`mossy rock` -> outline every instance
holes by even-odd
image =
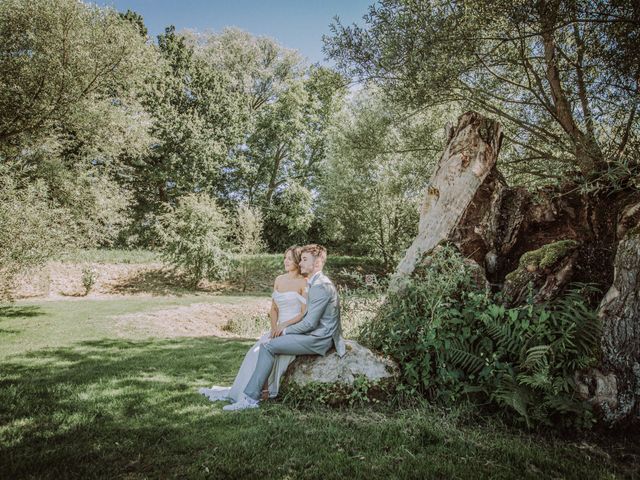
[[[572,255],[581,244],[574,240],[559,240],[523,254],[520,258],[518,268],[506,275],[503,293],[508,304],[517,304],[522,300],[529,285],[535,290],[545,289],[545,285],[552,288],[548,291],[535,293],[538,298],[546,298],[558,291],[563,280],[554,279],[555,271],[563,268],[563,261]],[[549,279],[554,280],[549,283]]]
[[[579,242],[572,240],[562,240],[542,246],[538,249],[527,252],[520,257],[518,268],[506,276],[505,281],[515,281],[518,277],[525,276],[532,272],[547,270],[553,267],[569,255],[572,254],[579,245]]]

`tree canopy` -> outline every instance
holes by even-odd
[[[346,73],[379,84],[396,99],[409,106],[426,107],[457,102],[465,108],[477,109],[500,118],[507,128],[508,140],[513,153],[506,159],[521,172],[547,178],[554,176],[560,178],[568,172],[575,173],[584,179],[604,175],[629,178],[637,169],[640,148],[637,110],[639,78],[637,55],[630,46],[637,45],[640,29],[637,3],[618,1],[556,0],[524,1],[444,1],[383,0],[370,7],[363,26],[334,23],[332,36],[326,38],[326,51]]]

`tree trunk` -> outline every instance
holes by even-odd
[[[470,207],[473,209],[474,197],[495,165],[500,148],[502,136],[501,126],[496,122],[485,118],[476,112],[468,112],[461,116],[456,127],[447,131],[447,145],[440,159],[425,196],[422,206],[418,235],[400,263],[391,281],[390,290],[394,291],[401,288],[404,280],[410,276],[420,259],[442,241],[448,239]]]
[[[640,415],[640,192],[632,186],[591,193],[583,193],[579,185],[571,184],[541,188],[533,192],[520,187],[509,187],[494,164],[500,147],[501,131],[500,125],[470,111],[459,118],[457,127],[449,129],[447,145],[428,187],[422,208],[418,235],[399,265],[391,283],[390,292],[398,291],[424,257],[443,240],[454,243],[465,257],[473,260],[480,266],[494,290],[501,290],[510,304],[519,304],[533,284],[536,301],[552,300],[571,281],[595,283],[608,293],[601,302],[599,298],[589,299],[594,306],[600,303],[599,313],[603,323],[602,362],[598,369],[576,375],[577,391],[600,407],[601,419],[610,424],[622,425],[623,420],[638,420]]]
[[[610,398],[595,402],[601,407],[604,419],[611,424],[618,423],[622,420],[640,421],[640,225],[629,231],[619,245],[615,260],[615,272],[613,284],[602,301],[599,312],[603,327],[602,348],[602,363],[599,370],[611,379],[616,389],[612,389]]]

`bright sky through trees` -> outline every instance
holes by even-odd
[[[322,51],[322,34],[329,34],[329,25],[334,16],[338,15],[344,23],[358,22],[366,12],[371,0],[184,0],[98,0],[97,4],[111,6],[120,11],[133,10],[142,15],[150,34],[154,38],[170,24],[174,24],[177,30],[187,29],[220,31],[227,26],[236,26],[255,35],[272,37],[286,47],[296,49],[311,61],[325,63]]]

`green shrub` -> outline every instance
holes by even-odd
[[[589,406],[577,397],[573,378],[574,372],[592,364],[597,354],[600,335],[600,326],[596,314],[586,306],[582,293],[591,287],[578,284],[558,300],[547,304],[534,304],[530,297],[527,304],[507,309],[488,292],[480,291],[473,281],[473,270],[452,248],[442,248],[433,254],[411,282],[401,293],[389,297],[376,318],[363,326],[360,332],[360,341],[392,357],[401,365],[402,379],[401,391],[419,393],[432,400],[448,404],[462,400],[505,407],[528,425],[565,422],[588,427],[593,418]]]
[[[271,291],[276,277],[284,272],[283,261],[283,256],[279,254],[264,254],[248,255],[240,254],[234,256],[231,263],[229,279],[234,286],[243,292],[248,291]]]
[[[242,254],[256,254],[260,252],[264,249],[264,243],[262,237],[264,223],[261,211],[257,207],[252,207],[246,204],[241,204],[236,208],[235,233],[235,245],[238,252]]]
[[[84,266],[82,270],[82,283],[85,290],[84,295],[87,296],[95,284],[97,280],[98,276],[98,272],[93,267],[89,266]]]
[[[338,285],[338,289],[340,298],[342,334],[346,338],[353,338],[363,326],[374,320],[384,302],[384,297],[388,284],[387,277],[380,278],[374,274],[367,274],[363,275],[353,271],[348,274],[344,270],[341,279],[342,280],[349,276],[349,282],[345,282]]]
[[[394,385],[387,381],[371,381],[367,377],[360,375],[354,379],[353,384],[312,382],[303,386],[287,382],[283,385],[281,394],[283,403],[296,407],[323,406],[339,407],[344,406],[359,406],[377,404],[384,400],[388,400],[393,393]]]
[[[163,243],[161,249],[163,259],[175,267],[182,268],[191,279],[195,286],[201,279],[214,280],[220,280],[225,278],[229,272],[231,260],[230,245],[227,241],[229,231],[229,227],[220,209],[212,198],[205,194],[190,194],[181,198],[179,205],[171,208],[161,219],[161,232]]]
[[[28,185],[21,185],[0,169],[0,301],[11,300],[16,277],[26,270],[43,264],[52,256],[60,253],[74,236],[74,224],[68,211],[55,205],[50,201],[47,188],[43,181]]]

